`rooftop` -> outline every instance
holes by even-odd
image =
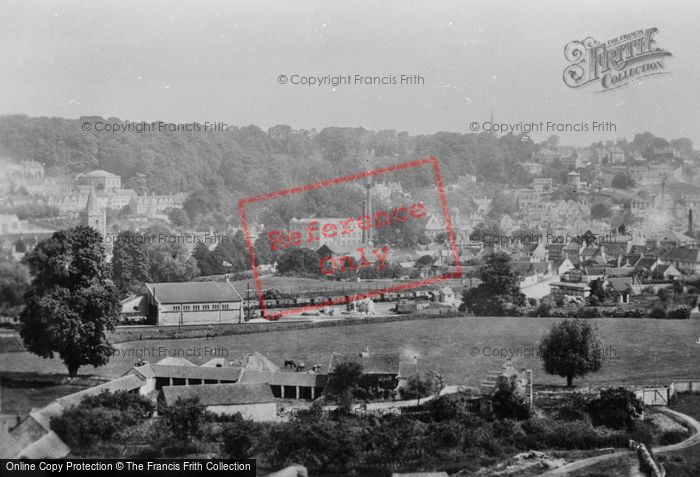
[[[200,403],[206,406],[248,404],[274,402],[275,400],[269,385],[262,383],[244,383],[240,384],[214,384],[194,386],[166,386],[162,388],[163,396],[166,404],[169,405],[175,402],[179,398],[187,399],[193,397],[199,397]]]
[[[237,302],[242,300],[237,291],[229,283],[208,281],[210,282],[186,282],[164,283],[146,283],[145,286],[152,295],[162,304],[226,302]]]
[[[361,364],[363,369],[363,374],[399,374],[399,366],[400,358],[398,354],[379,354],[373,353],[363,356],[360,354],[342,354],[334,353],[331,358],[328,370],[330,374],[338,364],[349,362],[355,362]]]

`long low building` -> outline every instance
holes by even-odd
[[[243,418],[258,421],[275,421],[277,417],[277,408],[275,399],[268,385],[263,383],[242,383],[238,384],[213,384],[197,386],[167,386],[162,388],[158,406],[171,406],[179,399],[198,398],[200,403],[206,407],[208,411],[218,414],[231,414],[240,413]]]
[[[242,375],[240,381],[242,383],[263,383],[269,385],[273,395],[277,398],[288,399],[302,399],[313,400],[320,396],[325,388],[329,377],[325,374],[316,374],[276,371],[278,372],[265,372],[245,370]]]
[[[238,367],[211,367],[153,364],[145,364],[128,370],[126,375],[135,374],[144,381],[139,392],[144,395],[167,386],[190,386],[216,384],[235,383],[240,379],[242,369]]]
[[[243,309],[241,296],[229,282],[209,282],[144,283],[142,291],[144,298],[139,306],[139,311],[157,325],[165,326],[170,325],[192,325],[234,323],[243,323]]]

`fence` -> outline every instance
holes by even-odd
[[[670,386],[670,395],[674,396],[679,393],[697,394],[700,393],[700,380],[685,380],[681,381],[675,381],[671,382]]]
[[[560,405],[570,396],[574,393],[579,393],[593,397],[598,395],[604,387],[588,387],[584,388],[578,388],[571,390],[543,391],[535,391],[533,397],[534,404],[539,407],[545,408],[550,407],[556,407]],[[667,405],[670,399],[674,394],[674,384],[667,386],[662,385],[656,386],[622,386],[633,392],[645,405],[654,406],[660,406]],[[700,382],[696,381],[693,388],[700,394]]]

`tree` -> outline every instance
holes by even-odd
[[[597,237],[592,231],[588,230],[580,237],[581,241],[586,244],[587,247],[589,247],[596,243]]]
[[[114,246],[112,264],[112,275],[116,286],[122,298],[136,294],[143,284],[150,281],[149,266],[149,262],[146,243],[145,244],[146,237],[133,231],[123,231],[117,236],[117,240]]]
[[[24,295],[28,287],[30,278],[28,268],[23,264],[8,260],[3,259],[0,263],[0,315],[15,317],[19,314],[24,303]]]
[[[530,408],[526,400],[518,388],[516,383],[504,376],[498,380],[495,393],[493,395],[491,400],[493,412],[498,420],[509,419],[523,420],[530,417]]]
[[[572,387],[573,377],[581,377],[589,373],[599,371],[602,366],[602,344],[598,336],[597,329],[589,323],[577,319],[575,320],[566,320],[552,326],[551,330],[543,338],[538,349],[543,361],[544,370],[549,374],[566,377],[568,387]]]
[[[254,437],[257,433],[255,423],[246,420],[239,414],[233,415],[233,422],[225,423],[223,431],[221,449],[222,447],[222,453],[232,459],[252,458],[254,453],[255,443]]]
[[[633,420],[641,415],[644,407],[642,403],[633,392],[622,387],[602,390],[599,397],[593,400],[588,404],[587,409],[591,417],[592,423],[597,426],[602,425],[612,429],[628,429],[632,427]]]
[[[120,306],[117,290],[109,276],[100,234],[92,228],[81,226],[75,228],[54,233],[52,237],[40,243],[25,258],[33,278],[25,298],[26,306],[20,317],[23,325],[20,334],[28,350],[45,358],[53,358],[56,352],[66,365],[70,376],[75,377],[80,366],[87,365],[100,366],[107,363],[113,349],[106,336],[107,331],[113,331],[120,310]]]
[[[412,375],[408,378],[406,386],[402,391],[402,397],[405,399],[414,399],[429,396],[436,388],[435,378],[434,375],[423,373],[417,373]]]
[[[362,364],[352,361],[348,361],[339,364],[334,367],[332,375],[333,389],[338,391],[342,391],[353,388],[358,386],[363,376],[363,369]]]
[[[595,219],[601,219],[609,217],[612,215],[612,211],[608,205],[604,203],[597,203],[591,207],[591,217]]]
[[[209,414],[204,405],[200,403],[199,397],[184,398],[180,397],[172,404],[166,407],[163,413],[164,421],[165,426],[172,432],[175,437],[181,441],[187,441],[195,437],[199,437],[201,434],[202,427]]]
[[[475,288],[465,289],[463,293],[463,301],[461,309],[470,311],[478,315],[487,316],[502,316],[509,312],[512,307],[525,305],[525,296],[520,292],[519,283],[519,277],[512,269],[510,256],[502,252],[496,252],[487,256],[484,264],[478,272],[482,283]]]
[[[589,283],[590,288],[591,288],[588,300],[589,305],[593,306],[597,306],[609,301],[613,301],[618,298],[619,294],[612,286],[606,286],[606,281],[600,277],[599,279],[593,280]]]
[[[620,189],[628,189],[635,186],[635,182],[627,175],[623,173],[617,173],[613,178],[611,184],[613,188]]]
[[[282,274],[306,274],[321,275],[321,267],[320,262],[321,258],[318,253],[313,250],[305,248],[291,248],[283,253],[279,258],[278,263],[278,271]]]
[[[221,260],[218,259],[215,254],[210,251],[205,243],[201,242],[194,247],[192,255],[196,262],[201,275],[206,276],[224,273],[224,269]]]

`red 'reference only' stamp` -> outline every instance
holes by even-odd
[[[238,206],[251,264],[261,316],[268,320],[276,320],[283,316],[293,315],[337,305],[346,304],[350,301],[377,297],[389,293],[396,293],[437,283],[445,280],[462,278],[461,269],[454,232],[441,177],[438,160],[434,157],[384,167],[292,188],[241,199]],[[435,182],[435,189],[438,195],[437,208],[441,216],[438,222],[444,224],[444,234],[454,267],[452,272],[410,280],[395,280],[385,287],[350,296],[331,297],[319,303],[306,303],[280,310],[273,310],[267,304],[248,218],[248,209],[255,204],[263,204],[320,189],[360,183],[401,171],[424,173],[427,167]],[[372,211],[368,185],[368,201],[364,201],[362,215],[331,219],[314,218],[295,220],[289,227],[264,229],[270,252],[282,252],[296,248],[305,248],[318,251],[322,255],[319,264],[321,276],[330,277],[339,273],[354,272],[369,268],[382,272],[387,265],[390,253],[389,245],[372,241],[373,233],[389,226],[427,219],[428,210],[422,200]],[[338,244],[330,248],[345,249],[347,253],[331,253],[329,248],[322,248],[324,243]]]

